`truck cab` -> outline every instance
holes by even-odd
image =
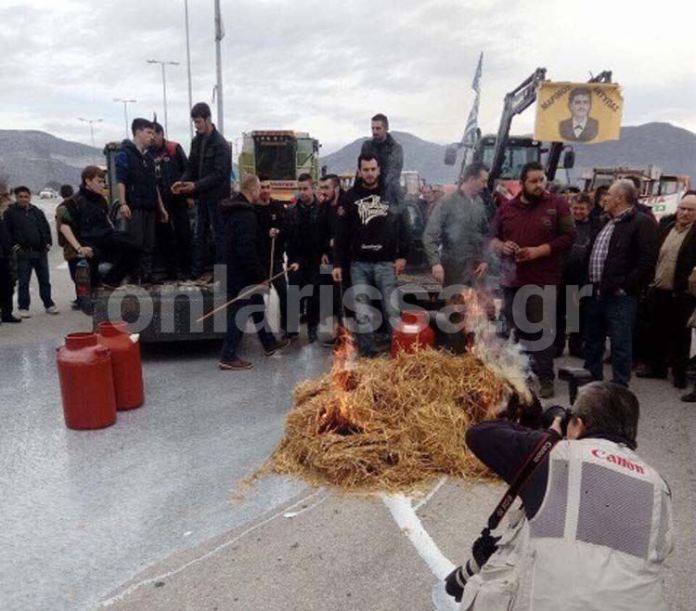
[[[238,162],[240,175],[249,174],[264,175],[270,178],[272,192],[272,196],[279,201],[292,202],[297,188],[297,178],[304,173],[309,173],[315,181],[319,176],[319,142],[307,133],[288,130],[258,130],[243,134],[243,143]]]

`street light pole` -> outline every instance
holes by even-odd
[[[96,148],[95,144],[93,127],[94,123],[100,123],[104,120],[102,118],[96,119],[86,119],[81,117],[77,117],[79,121],[89,124],[90,132],[90,139],[92,148]]]
[[[166,86],[166,74],[165,65],[179,65],[179,62],[165,61],[151,59],[146,61],[150,64],[159,64],[161,67],[163,86],[164,121],[165,125],[164,126],[166,135],[169,136],[168,127],[167,99]]]
[[[216,87],[218,116],[216,128],[222,135],[224,132],[223,116],[224,112],[222,74],[221,41],[225,34],[222,19],[220,7],[220,0],[215,0],[215,33],[216,55],[216,63],[217,83]]]
[[[184,0],[185,12],[186,47],[187,65],[188,91],[188,97],[189,105],[188,110],[189,114],[193,105],[192,102],[192,88],[191,65],[190,46],[189,23],[188,0]],[[194,137],[192,120],[188,119],[191,141]]]
[[[126,139],[129,139],[129,129],[128,120],[127,105],[130,103],[136,103],[138,100],[132,99],[113,98],[113,101],[123,103],[124,111],[124,115],[125,129]]]

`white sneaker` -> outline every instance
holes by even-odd
[[[47,314],[56,315],[60,313],[61,312],[57,309],[55,305],[47,308],[45,310]]]
[[[31,315],[28,310],[24,310],[20,309],[19,311],[18,309],[19,316],[22,318],[30,318],[31,316]]]

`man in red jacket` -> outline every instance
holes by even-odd
[[[491,248],[501,256],[502,278],[505,314],[508,322],[531,357],[532,370],[540,381],[539,396],[545,399],[554,395],[554,351],[556,290],[561,278],[561,255],[572,248],[575,237],[574,223],[567,201],[546,191],[546,178],[542,164],[531,161],[522,168],[520,178],[522,189],[519,195],[499,208],[493,220]]]

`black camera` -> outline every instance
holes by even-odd
[[[555,418],[559,417],[561,420],[561,426],[562,436],[565,437],[567,433],[567,427],[573,415],[572,411],[569,409],[559,405],[552,405],[545,409],[542,415],[542,428],[548,428],[552,425]]]
[[[462,597],[465,584],[471,577],[478,573],[488,560],[498,548],[497,544],[500,538],[492,535],[489,528],[485,528],[477,539],[473,544],[470,558],[465,564],[457,568],[445,578],[445,591],[454,598],[456,602],[461,602]]]

